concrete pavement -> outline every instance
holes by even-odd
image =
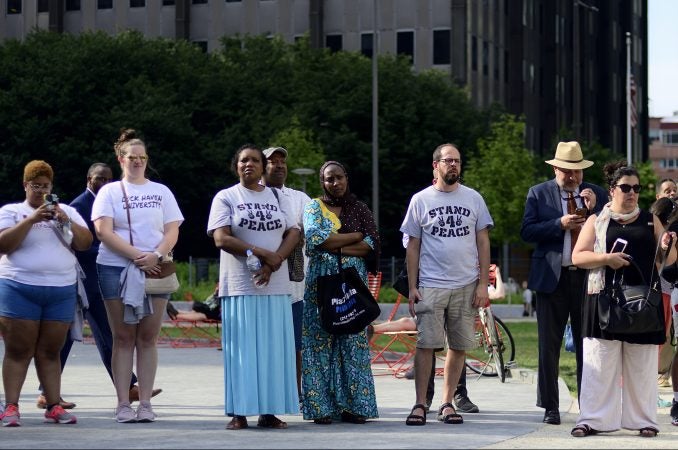
[[[101,363],[95,345],[75,343],[63,377],[63,397],[78,404],[73,411],[78,417],[78,425],[42,424],[43,411],[35,407],[38,384],[33,366],[29,371],[21,399],[22,427],[0,429],[0,448],[389,448],[678,448],[678,428],[670,425],[667,407],[659,410],[661,429],[659,437],[652,439],[641,438],[629,431],[576,439],[568,435],[576,419],[576,406],[562,381],[560,385],[563,425],[555,426],[542,424],[543,410],[534,406],[536,395],[536,375],[530,370],[513,369],[512,376],[503,385],[495,378],[469,376],[468,386],[471,398],[482,411],[478,414],[464,414],[465,424],[448,426],[437,421],[434,413],[428,415],[428,425],[421,427],[408,427],[403,423],[414,401],[413,381],[386,375],[375,376],[376,389],[380,418],[363,425],[336,423],[326,426],[316,425],[297,416],[282,416],[289,424],[288,430],[263,430],[256,427],[256,417],[249,418],[251,427],[247,430],[229,431],[223,429],[228,420],[223,414],[223,382],[221,353],[213,348],[177,349],[162,347],[159,352],[159,368],[156,385],[164,391],[152,401],[159,420],[149,424],[117,424],[113,418],[115,396],[111,381]],[[434,406],[440,405],[442,381],[439,377]],[[4,353],[4,345],[0,339],[0,353]]]

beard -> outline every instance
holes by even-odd
[[[441,178],[446,185],[453,185],[459,181],[459,175],[455,173],[450,173],[446,174]]]

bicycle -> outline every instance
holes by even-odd
[[[474,349],[466,352],[466,366],[480,376],[499,377],[500,382],[505,383],[507,370],[515,365],[515,354],[514,339],[505,324],[498,318],[494,317],[490,306],[478,308],[478,315],[475,322],[475,336],[478,346]]]

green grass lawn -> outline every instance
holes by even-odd
[[[504,322],[514,339],[516,354],[515,359],[517,367],[536,370],[538,366],[538,357],[537,324],[535,321],[514,321],[508,322]],[[576,373],[576,365],[575,354],[564,350],[564,344],[561,349],[560,366],[560,375],[565,382],[570,392],[573,396],[577,396]],[[377,344],[385,344],[387,341],[387,336],[377,336]],[[390,347],[394,351],[405,351],[404,347],[399,347],[395,344]]]

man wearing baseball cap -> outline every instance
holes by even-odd
[[[572,265],[571,252],[579,232],[588,215],[599,212],[608,200],[608,193],[599,186],[583,182],[583,170],[593,165],[592,161],[584,160],[579,142],[559,142],[554,158],[545,162],[553,166],[554,178],[529,188],[521,229],[521,238],[526,242],[535,244],[527,287],[537,292],[536,306],[538,329],[538,381],[537,406],[545,408],[544,423],[556,425],[560,424],[558,381],[560,351],[565,328],[569,317],[575,344],[577,368],[577,386],[581,385],[582,362],[581,307],[585,294],[586,271]]]
[[[312,199],[304,192],[290,188],[284,185],[288,173],[286,159],[288,155],[288,151],[282,147],[268,147],[263,152],[267,159],[263,177],[265,185],[276,189],[279,194],[290,198],[292,204],[295,209],[294,216],[298,219],[298,223],[303,231],[303,215],[305,205]],[[301,339],[303,304],[304,288],[304,280],[300,281],[290,281],[292,292],[292,305],[296,355],[297,371],[297,380],[298,392],[301,397]],[[304,269],[306,268],[307,262],[304,256]],[[303,245],[303,232],[300,244]]]

